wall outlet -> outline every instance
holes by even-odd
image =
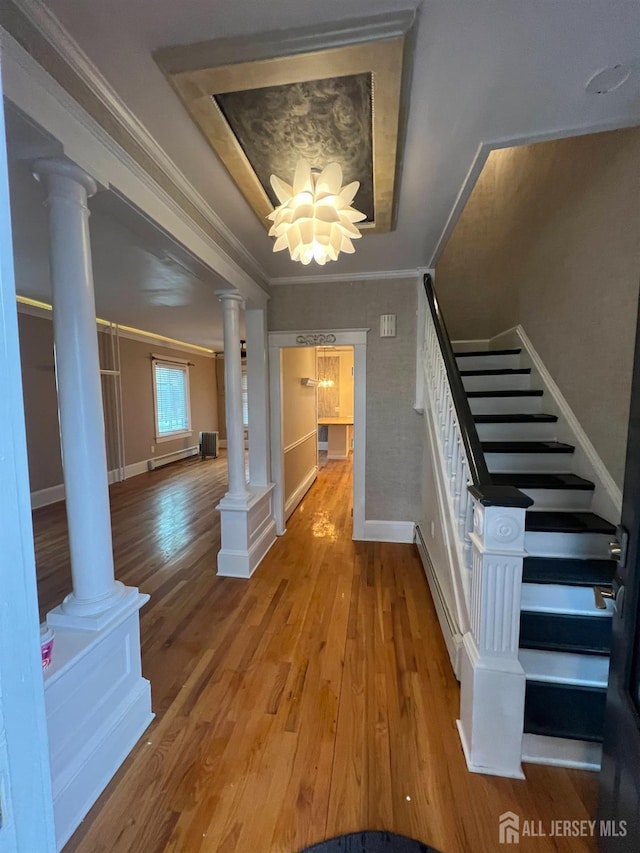
[[[153,444],[151,447],[151,452],[154,453],[155,451],[155,447]]]
[[[434,539],[435,537],[435,525],[433,521],[431,521],[430,529],[431,533],[431,538]]]

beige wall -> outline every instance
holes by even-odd
[[[196,445],[199,431],[209,431],[218,429],[217,398],[215,364],[213,359],[121,337],[120,345],[126,464],[130,464]],[[190,363],[189,380],[192,435],[188,437],[156,443],[155,432],[153,390],[151,360],[151,353],[172,358],[188,359]]]
[[[413,408],[415,388],[416,309],[417,299],[416,283],[413,279],[380,280],[318,284],[283,285],[273,288],[269,308],[269,329],[275,331],[369,328],[367,348],[367,433],[365,517],[372,520],[416,520],[420,513],[420,472],[422,420]],[[379,315],[394,312],[397,316],[397,337],[385,339],[379,337]]]
[[[284,454],[284,489],[286,517],[292,513],[298,501],[294,497],[302,498],[301,489],[317,471],[317,422],[316,387],[301,385],[301,379],[305,377],[316,379],[316,348],[301,348],[299,349],[283,349],[282,354],[282,423]]]
[[[56,389],[53,354],[53,325],[50,320],[23,314],[18,314],[27,445],[31,490],[35,491],[60,484],[63,480],[59,436]]]
[[[521,323],[615,480],[622,486],[640,272],[640,128],[549,142],[492,153],[436,269],[436,286],[450,333],[453,339],[488,338]]]
[[[213,359],[128,339],[120,338],[125,447],[125,461],[127,465],[197,444],[199,430],[217,430],[218,420],[216,398],[215,366]],[[37,491],[61,484],[63,479],[60,452],[53,352],[53,330],[51,320],[20,313],[19,321],[23,382],[31,491]],[[190,387],[192,434],[190,438],[156,443],[150,353],[187,359],[194,365],[190,369]],[[110,462],[113,466],[113,435],[107,435]],[[110,419],[106,419],[109,430],[115,429]]]

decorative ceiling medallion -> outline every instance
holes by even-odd
[[[393,228],[405,38],[414,17],[398,14],[344,24],[343,30],[267,34],[245,39],[216,41],[162,49],[153,55],[192,117],[263,224],[279,203],[268,181],[271,174],[291,179],[298,159],[306,159],[313,168],[323,169],[329,163],[339,163],[346,183],[361,182],[357,205],[367,218],[359,227],[379,234]]]

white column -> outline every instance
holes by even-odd
[[[53,292],[54,343],[59,419],[70,547],[73,592],[65,598],[60,610],[72,616],[90,617],[110,609],[124,595],[124,586],[114,579],[111,527],[104,428],[88,218],[87,199],[97,191],[95,181],[74,163],[60,159],[43,159],[34,164],[34,175],[46,187],[49,216],[51,277]]]
[[[269,413],[267,348],[266,310],[262,309],[250,309],[245,311],[245,323],[247,339],[247,370],[249,413],[249,456],[250,482],[252,486],[265,486],[270,482]]]
[[[239,311],[243,304],[243,297],[235,290],[217,292],[223,308],[224,358],[225,382],[225,408],[227,439],[228,491],[225,498],[240,502],[246,502],[248,495],[245,472],[244,443],[244,431],[242,415],[242,390]]]

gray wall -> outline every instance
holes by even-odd
[[[370,328],[367,346],[367,436],[365,517],[370,520],[414,521],[420,516],[420,472],[423,422],[413,408],[415,393],[416,308],[417,304],[416,282],[411,279],[391,280],[385,280],[275,286],[269,305],[269,331]],[[379,315],[394,312],[397,316],[397,337],[388,339],[379,338]]]
[[[640,270],[640,128],[592,135],[493,152],[488,161],[436,269],[436,285],[451,336],[456,339],[488,338],[521,323],[616,482],[621,486],[623,479]]]

